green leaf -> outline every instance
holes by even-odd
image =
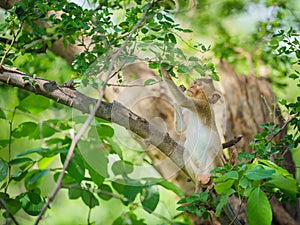
[[[103,184],[98,188],[102,191],[99,193],[98,192],[98,196],[102,199],[107,201],[108,200],[112,198],[112,191],[111,187],[105,184]]]
[[[154,211],[158,204],[159,200],[159,191],[157,186],[156,185],[152,185],[150,186],[144,187],[141,191],[140,200],[144,209],[148,212],[151,213]]]
[[[31,192],[27,192],[23,194],[22,194],[18,197],[22,205],[23,210],[28,214],[32,216],[36,216],[39,214],[42,209],[45,202],[43,198],[38,195],[37,193]]]
[[[113,221],[112,225],[130,225],[128,224],[135,225],[146,225],[148,224],[144,223],[144,219],[138,219],[136,215],[131,211],[124,213],[115,220]]]
[[[77,188],[69,188],[68,191],[68,195],[69,199],[79,199],[77,198],[81,197],[81,189]]]
[[[100,139],[102,138],[109,137],[113,137],[114,133],[114,129],[110,126],[109,125],[101,124],[102,125],[97,125],[96,127],[97,133]]]
[[[7,177],[8,173],[8,166],[6,162],[2,159],[0,157],[0,181],[2,181]]]
[[[83,159],[82,159],[80,154],[79,154],[75,151],[73,156],[67,168],[68,173],[78,182],[80,183],[83,179],[85,174],[85,168]],[[62,163],[64,164],[67,154],[68,153],[62,153],[60,154]]]
[[[178,73],[188,73],[190,71],[189,67],[184,65],[180,65],[177,70]]]
[[[212,74],[210,75],[212,79],[216,81],[220,81],[220,79],[217,73],[216,72],[212,72]]]
[[[169,40],[174,44],[178,43],[177,42],[176,37],[175,38],[174,34],[170,33],[168,35]]]
[[[19,157],[34,153],[37,153],[41,155],[49,152],[51,150],[47,148],[38,147],[40,148],[35,148],[27,150],[24,151],[17,154],[16,157]]]
[[[36,188],[42,181],[44,177],[48,172],[49,170],[47,169],[45,170],[33,170],[29,172],[26,176],[25,182],[25,186],[27,190],[32,190]]]
[[[255,165],[247,170],[246,169],[245,175],[248,179],[253,180],[259,180],[266,179],[272,177],[273,173],[275,172],[274,170],[266,169],[262,166],[257,164]]]
[[[3,139],[1,140],[0,141],[0,149],[5,148],[10,142],[10,140],[8,139]]]
[[[99,201],[98,200],[94,195],[94,194],[89,191],[85,190],[82,190],[81,195],[81,197],[84,203],[90,208],[94,208],[94,207],[99,205]]]
[[[219,177],[215,178],[214,177],[214,182],[220,182],[225,181],[229,179],[237,180],[239,177],[238,172],[234,171],[230,171],[226,173]]]
[[[47,138],[55,134],[56,133],[58,133],[58,131],[52,127],[51,127],[48,125],[44,123],[43,124],[42,126],[37,126],[30,136],[29,137],[33,139],[42,139]]]
[[[35,114],[39,113],[48,109],[50,105],[50,101],[48,98],[38,95],[30,94],[32,95],[30,95],[22,100],[17,108],[23,111],[29,112]]]
[[[5,119],[6,121],[7,117],[4,111],[0,108],[0,119]]]
[[[95,179],[97,175],[97,173],[100,179],[98,185],[101,185],[101,181],[104,177],[108,177],[107,167],[108,163],[108,151],[106,151],[103,145],[98,143],[100,142],[95,143],[91,141],[85,141],[81,140],[78,144],[78,149],[79,149],[78,153],[80,153],[84,161],[86,166],[89,170],[90,175],[94,175],[93,179]]]
[[[263,225],[270,225],[272,221],[272,212],[270,204],[267,197],[263,191],[258,187],[253,190],[248,199],[246,206],[247,217],[249,224],[250,225],[258,225],[256,224]]]
[[[300,50],[296,50],[295,54],[296,52],[296,56],[299,60],[300,58]]]
[[[264,160],[260,159],[259,162],[262,163],[267,166],[271,168],[272,169],[273,169],[277,172],[278,172],[282,175],[284,176],[293,178],[293,175],[291,174],[285,169],[272,162],[268,160]]]
[[[112,166],[112,170],[115,175],[121,175],[128,174],[132,173],[134,169],[133,168],[133,164],[131,162],[120,160],[116,161],[115,161]]]
[[[218,194],[221,194],[230,189],[234,182],[234,180],[228,180],[226,181],[221,183],[217,183],[214,188]]]
[[[181,188],[180,188],[176,185],[173,183],[169,182],[169,181],[158,178],[147,178],[147,181],[152,181],[150,182],[156,183],[156,184],[161,186],[168,190],[172,191],[176,194],[181,198],[183,198],[185,195]]]
[[[12,135],[14,138],[29,137],[30,135],[38,126],[36,123],[32,122],[26,122],[19,124],[18,127],[17,127],[13,130]]]
[[[279,44],[278,40],[275,38],[273,38],[272,40],[271,38],[270,45],[272,45],[272,48],[277,48]]]
[[[149,62],[149,64],[148,65],[150,69],[155,69],[159,68],[160,64],[159,66],[159,63],[155,62]]]
[[[12,215],[16,214],[22,207],[22,205],[20,201],[16,199],[5,199],[5,204],[9,211]],[[9,218],[9,216],[6,211],[4,215],[5,218]]]
[[[294,79],[295,80],[299,78],[299,76],[297,74],[293,73],[294,74],[290,74],[289,77],[290,78]]]
[[[34,162],[31,158],[25,157],[20,157],[22,158],[17,158],[12,160],[8,163],[10,163],[10,165],[14,166],[16,165],[25,163],[30,162]]]
[[[137,195],[141,191],[142,187],[141,183],[138,181],[131,181],[131,185],[127,184],[124,183],[128,181],[120,180],[115,180],[112,184],[113,188],[120,194],[124,195],[124,197],[128,200],[126,201],[122,201],[125,206],[126,204],[126,207],[129,203],[134,201]]]
[[[144,82],[144,86],[147,86],[153,83],[158,82],[154,79],[148,79]]]
[[[219,202],[216,208],[216,210],[215,214],[218,218],[219,217],[222,211],[223,207],[230,207],[230,206],[226,204],[228,204],[228,200],[229,196],[225,195],[219,197]]]

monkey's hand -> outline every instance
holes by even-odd
[[[162,74],[162,78],[165,79],[170,79],[170,80],[172,79],[170,75],[170,71],[172,70],[172,67],[167,65],[161,65],[160,69]]]
[[[182,92],[185,92],[186,90],[186,88],[182,83],[179,87]]]
[[[198,184],[200,184],[202,186],[209,184],[210,180],[211,180],[209,175],[207,174],[197,174],[195,177]]]

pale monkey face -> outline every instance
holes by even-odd
[[[205,92],[203,91],[202,87],[202,83],[197,81],[195,81],[188,89],[187,93],[190,97],[200,99],[206,98]]]

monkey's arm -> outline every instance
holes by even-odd
[[[195,106],[194,105],[192,99],[185,95],[176,85],[172,80],[171,76],[169,75],[169,71],[167,71],[165,67],[161,66],[162,78],[164,81],[174,100],[179,106],[191,109]]]

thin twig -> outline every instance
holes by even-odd
[[[21,31],[22,29],[23,23],[19,24],[19,29],[18,27],[17,34],[16,32],[13,36],[13,40],[11,42],[9,47],[5,52],[1,60],[0,65],[0,69],[1,69],[4,63],[5,59],[10,51],[11,51],[12,48],[14,43],[15,43],[17,37]]]
[[[17,225],[19,225],[19,224],[14,217],[6,205],[5,201],[3,201],[5,200],[1,198],[0,201],[0,203],[4,208],[6,212],[13,222]]]
[[[140,28],[142,24],[145,20],[148,12],[152,5],[150,2],[146,8],[142,16],[139,21],[134,27],[131,31],[121,47],[117,50],[115,54],[112,56],[109,68],[104,80],[104,84],[102,89],[100,90],[99,97],[92,112],[90,114],[81,128],[74,138],[73,138],[66,158],[64,163],[63,168],[59,176],[56,184],[43,207],[34,224],[35,225],[39,224],[43,216],[62,185],[63,178],[65,174],[67,168],[73,156],[77,143],[88,128],[94,117],[99,107],[100,107],[106,85],[108,81],[113,70],[115,64],[122,51],[123,51],[128,44],[131,39],[132,35]]]
[[[13,122],[15,116],[16,110],[16,106],[13,111],[12,117],[10,121],[9,122],[9,137],[8,154],[8,159],[10,163],[11,158],[12,144]],[[9,182],[10,184],[11,168],[11,164],[9,163],[8,167],[8,171],[7,180],[4,191],[4,193],[7,193]]]

